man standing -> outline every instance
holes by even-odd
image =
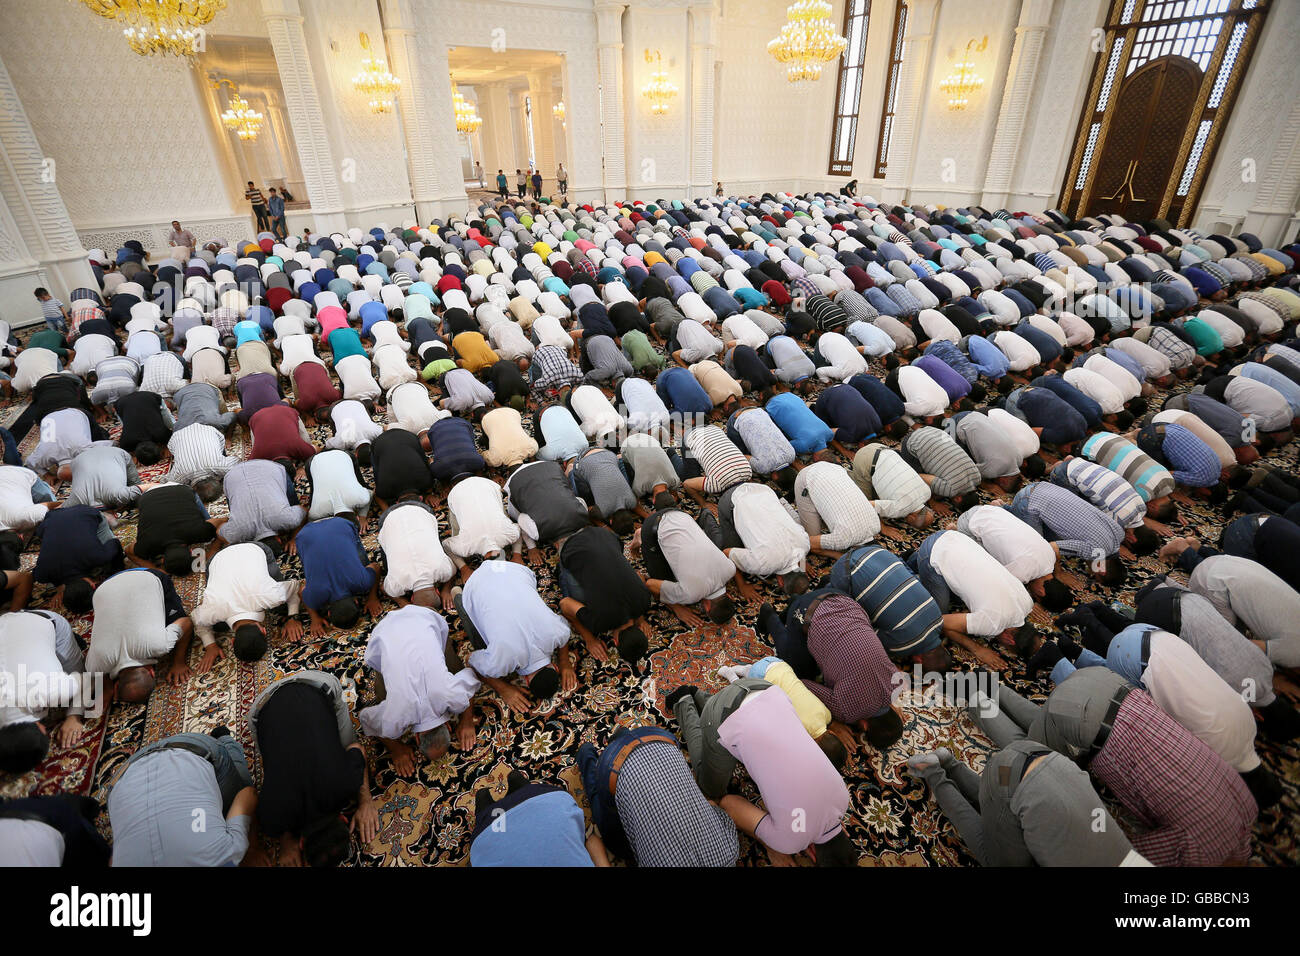
[[[192,256],[197,246],[196,237],[187,229],[183,229],[179,221],[173,219],[168,237],[169,246],[173,248],[186,248],[188,256]]]
[[[256,219],[257,229],[261,231],[269,228],[270,218],[265,197],[261,191],[255,186],[253,181],[248,181],[245,193],[245,198],[250,201],[251,207]]]
[[[503,201],[509,199],[509,191],[507,178],[502,169],[499,169],[496,179],[496,185],[499,196]]]
[[[558,189],[562,196],[567,197],[568,179],[568,172],[561,162],[557,168],[556,174]]]
[[[527,174],[517,167],[516,174],[517,198],[523,199],[527,188],[528,180]]]
[[[278,239],[283,240],[287,238],[287,228],[285,212],[285,200],[273,186],[269,191],[269,197],[267,201],[267,207],[271,224],[271,230]]]

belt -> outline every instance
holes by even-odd
[[[1135,689],[1132,685],[1125,684],[1116,691],[1110,700],[1107,710],[1097,734],[1087,752],[1085,763],[1090,763],[1099,753],[1107,741],[1120,708],[1124,700],[1131,691]]]
[[[1146,631],[1141,635],[1140,654],[1141,669],[1145,670],[1150,659],[1151,631]]]
[[[650,742],[663,742],[678,746],[678,741],[673,735],[666,731],[657,729],[655,732],[636,737],[622,745],[615,757],[611,767],[608,784],[609,793],[612,797],[615,793],[617,779],[623,765],[633,750],[642,744]]]
[[[184,740],[173,740],[163,744],[158,748],[159,750],[172,749],[184,750],[200,757],[211,764],[213,763],[213,758],[211,753],[203,748]]]

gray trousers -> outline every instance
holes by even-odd
[[[271,684],[258,695],[249,712],[249,723],[254,742],[260,747],[257,728],[257,716],[274,693],[285,685],[293,683],[305,683],[315,685],[326,691],[333,703],[341,746],[347,748],[358,741],[341,683],[334,675],[314,670],[304,670],[283,677]]]
[[[674,712],[679,724],[681,736],[686,744],[697,783],[706,798],[717,800],[724,794],[733,775],[738,761],[719,741],[719,729],[724,720],[738,708],[745,697],[750,693],[772,687],[770,683],[757,679],[743,678],[712,695],[701,691],[682,697],[676,704]]]
[[[181,742],[204,751],[212,765],[221,794],[223,813],[228,812],[235,796],[244,788],[254,786],[247,763],[243,746],[232,733],[217,739],[207,734],[188,732],[171,736],[142,747],[128,761],[128,766],[149,755],[168,748],[169,743]]]

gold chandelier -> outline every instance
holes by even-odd
[[[565,103],[561,100],[552,109],[554,119],[562,123],[562,124],[567,129],[567,117]]]
[[[482,126],[484,121],[481,116],[477,114],[475,107],[457,90],[453,81],[452,86],[456,128],[458,133],[467,135],[477,132]]]
[[[388,71],[386,61],[371,55],[371,43],[368,34],[361,32],[360,39],[362,48],[368,54],[362,62],[360,71],[351,80],[355,90],[369,97],[369,107],[372,113],[383,114],[392,111],[394,101],[400,90],[401,80]]]
[[[222,79],[213,83],[213,89],[219,89],[223,84],[229,87],[229,96],[228,107],[221,115],[221,121],[224,127],[234,133],[243,141],[254,141],[260,132],[264,121],[263,114],[252,109],[246,100],[239,94],[237,85],[228,79]]]
[[[652,74],[649,82],[642,89],[642,94],[650,103],[651,115],[662,115],[667,113],[671,102],[678,92],[677,87],[669,81],[667,72],[662,68],[662,51],[656,50],[653,54],[646,48],[644,55],[646,62],[655,64],[657,68]]]
[[[975,70],[975,63],[967,58],[954,63],[952,70],[940,84],[939,89],[948,97],[947,106],[949,110],[964,110],[969,104],[971,95],[982,88],[984,80]],[[967,44],[966,55],[968,57],[976,41],[973,37]],[[976,51],[983,51],[987,46],[987,35],[978,47],[974,47]]]
[[[787,65],[787,78],[788,82],[813,81],[820,79],[823,64],[833,61],[843,53],[848,41],[838,34],[830,18],[832,11],[831,4],[825,0],[798,0],[787,8],[787,21],[782,27],[779,35],[768,42],[766,51],[778,61]]]
[[[190,56],[201,51],[206,26],[226,7],[226,0],[79,0],[82,4],[98,16],[126,24],[122,32],[133,51],[142,56],[160,55]]]

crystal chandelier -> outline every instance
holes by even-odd
[[[647,63],[654,63],[657,68],[652,74],[650,81],[642,89],[642,95],[649,100],[652,115],[662,115],[667,113],[671,102],[678,92],[677,87],[669,81],[667,72],[663,69],[661,51],[656,50],[653,54],[647,49],[644,55]]]
[[[562,123],[562,124],[567,129],[567,118],[565,104],[561,99],[552,109],[554,119]]]
[[[143,56],[160,55],[190,56],[201,51],[204,44],[205,28],[226,6],[226,0],[79,0],[97,16],[127,24],[122,31],[132,50]]]
[[[252,109],[246,100],[239,94],[237,85],[225,78],[213,84],[214,89],[219,89],[223,85],[228,85],[230,91],[228,108],[221,114],[221,121],[224,127],[234,133],[243,141],[254,141],[260,132],[264,121],[263,114]]]
[[[468,135],[476,132],[483,126],[483,119],[477,113],[473,105],[458,91],[453,82],[452,86],[456,128],[458,133]]]
[[[948,110],[964,110],[969,104],[971,94],[981,90],[985,80],[975,70],[975,64],[969,58],[954,63],[952,70],[940,84],[939,89],[948,97],[947,104]],[[974,37],[967,43],[966,54],[968,58],[975,42]],[[987,36],[975,50],[982,51],[987,47]]]
[[[831,4],[825,0],[798,0],[787,8],[787,21],[782,27],[779,35],[768,42],[766,51],[778,61],[787,65],[787,78],[788,82],[813,81],[820,79],[823,64],[834,60],[842,54],[847,45],[847,40],[838,34],[830,18],[832,11]]]
[[[391,112],[395,98],[400,90],[401,81],[387,69],[386,61],[372,56],[370,39],[364,31],[360,36],[362,49],[368,54],[362,62],[361,69],[352,79],[353,88],[358,92],[369,97],[369,107],[372,113],[379,114]]]

